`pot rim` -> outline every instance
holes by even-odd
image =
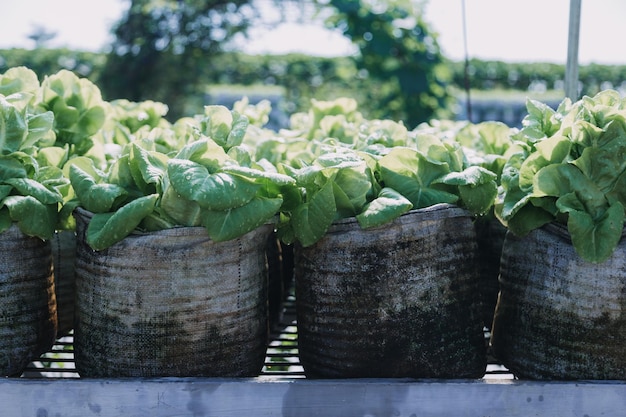
[[[155,235],[158,236],[184,236],[203,235],[209,238],[206,228],[202,226],[189,226],[177,225],[170,228],[152,231],[143,231],[133,230],[126,238],[135,236],[135,237]],[[90,221],[94,214],[94,213],[87,210],[79,206],[74,209],[75,213],[84,218]],[[277,217],[270,220],[247,233],[250,233],[263,227],[272,226],[273,228],[277,221]],[[244,235],[240,236],[241,237],[246,236]]]
[[[571,236],[568,230],[568,226],[567,225],[557,221],[553,221],[546,224],[535,230],[542,230],[545,232],[553,234],[562,238],[571,243]],[[624,238],[626,235],[626,224],[622,230],[621,238]]]
[[[393,220],[382,225],[365,229],[358,228],[365,232],[386,228],[392,225],[404,224],[439,219],[466,217],[471,218],[476,217],[467,210],[456,205],[447,203],[439,203],[424,208],[414,209],[408,211]],[[359,224],[355,216],[344,218],[334,221],[327,230],[326,234],[340,232],[354,227]]]

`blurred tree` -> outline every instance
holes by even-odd
[[[364,75],[370,78],[372,88],[367,91],[368,100],[376,104],[379,110],[375,117],[388,117],[403,121],[411,128],[434,117],[441,118],[450,116],[451,95],[447,87],[453,75],[447,68],[435,35],[422,16],[423,1],[415,0],[317,0],[318,4],[332,6],[336,11],[325,21],[330,27],[338,28],[358,46],[361,54],[356,58],[358,67],[365,71]]]
[[[48,42],[56,37],[58,33],[55,31],[51,31],[47,30],[44,26],[39,24],[34,24],[31,33],[27,37],[35,43],[35,48],[37,49],[45,47]]]
[[[269,24],[274,25],[281,21],[294,19],[302,21],[319,18],[310,14],[316,4],[330,27],[338,28],[358,46],[360,53],[355,59],[360,70],[354,81],[355,95],[372,107],[377,109],[368,116],[401,119],[410,127],[434,117],[442,118],[449,115],[451,94],[447,91],[452,72],[447,69],[435,36],[422,18],[421,5],[423,0],[129,0],[130,5],[126,14],[114,28],[115,40],[100,77],[99,84],[106,99],[125,98],[136,101],[150,99],[164,102],[170,107],[169,118],[174,119],[199,110],[184,108],[191,102],[202,103],[205,85],[218,79],[214,65],[235,35],[244,34],[251,25],[266,24],[260,17],[260,9],[272,8],[279,13]],[[376,86],[361,92],[361,84]]]
[[[113,28],[115,38],[100,79],[100,86],[106,99],[124,98],[135,101],[150,99],[166,103],[170,108],[168,115],[169,119],[176,119],[186,114],[185,106],[190,96],[199,94],[206,84],[211,62],[223,51],[223,45],[236,34],[246,30],[256,13],[248,0],[130,0],[130,5],[125,15]]]

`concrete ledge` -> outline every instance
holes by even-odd
[[[543,382],[493,379],[467,380],[326,380],[280,379],[260,377],[249,379],[183,378],[135,379],[5,379],[0,382],[0,402],[2,406],[1,416],[66,417],[203,416],[219,417],[242,416],[258,417],[267,416],[306,417],[336,416],[345,417],[403,416],[408,417],[442,416],[449,417],[477,416],[511,417],[624,416],[626,412],[626,381],[605,381]]]

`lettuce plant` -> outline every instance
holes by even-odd
[[[18,106],[23,109],[26,105],[30,104],[33,100],[40,87],[40,83],[35,72],[28,68],[22,66],[8,69],[5,73],[0,74],[0,94],[7,96],[12,96],[14,105],[16,105],[16,95],[20,95],[23,99],[22,104]]]
[[[180,226],[204,226],[210,238],[219,241],[234,239],[273,219],[283,204],[283,195],[295,186],[295,180],[270,168],[256,164],[246,152],[237,146],[245,132],[245,118],[235,112],[229,116],[224,112],[231,112],[221,106],[208,106],[204,116],[194,128],[195,132],[186,145],[167,153],[157,150],[157,138],[153,136],[136,139],[125,146],[121,156],[106,172],[99,171],[88,158],[76,158],[70,162],[70,181],[76,192],[78,204],[94,214],[87,230],[87,242],[94,250],[102,250],[121,240],[134,231],[151,231]]]
[[[519,130],[497,121],[486,121],[478,123],[460,122],[438,121],[439,129],[443,129],[443,135],[449,134],[451,139],[457,142],[463,147],[463,151],[466,159],[466,164],[481,166],[498,175],[498,184],[504,166],[507,160],[515,153],[520,150],[513,137]]]
[[[395,147],[378,161],[380,183],[397,191],[409,199],[415,208],[422,208],[441,203],[455,204],[468,210],[476,215],[483,215],[489,211],[493,204],[497,193],[496,174],[486,168],[476,165],[467,165],[463,148],[454,142],[442,140],[434,134],[415,133],[415,147]]]
[[[63,200],[63,193],[68,184],[60,168],[46,164],[46,157],[38,154],[38,142],[48,136],[53,127],[53,113],[47,112],[34,114],[29,112],[29,107],[25,105],[24,96],[29,93],[15,93],[8,96],[0,95],[0,231],[4,231],[15,221],[24,234],[49,240],[54,233],[58,220],[58,209]]]
[[[412,208],[411,202],[399,193],[389,188],[384,188],[376,181],[372,168],[376,163],[372,156],[339,146],[330,151],[329,146],[309,165],[299,168],[292,168],[283,164],[282,169],[296,180],[299,193],[289,195],[289,199],[281,210],[281,222],[279,226],[279,235],[283,241],[290,243],[297,241],[304,246],[309,246],[321,239],[334,221],[349,217],[356,217],[361,227],[366,228],[378,226],[391,221]]]
[[[432,134],[446,141],[453,141],[461,145],[464,157],[464,167],[476,166],[484,168],[496,175],[496,184],[500,186],[502,173],[504,166],[510,157],[521,150],[520,144],[512,138],[518,133],[518,129],[497,121],[486,121],[478,123],[472,123],[467,121],[433,120],[427,124],[423,123],[416,128],[416,132],[420,134]],[[490,210],[482,216],[479,220],[496,221],[493,205]]]
[[[413,208],[421,208],[440,203],[452,203],[466,208],[476,215],[482,215],[490,211],[497,193],[496,175],[487,168],[469,165],[461,146],[453,141],[444,141],[435,135],[408,131],[402,123],[389,120],[367,120],[359,114],[352,99],[313,103],[310,111],[298,117],[294,136],[282,134],[287,139],[280,148],[289,150],[293,143],[304,144],[297,155],[293,154],[279,165],[279,170],[295,178],[300,193],[290,198],[281,211],[280,237],[288,243],[296,241],[306,247],[321,239],[334,221],[354,216],[363,229],[384,225]]]
[[[466,208],[476,214],[483,214],[491,208],[497,194],[496,175],[485,168],[474,166],[463,169],[462,156],[457,148],[438,143],[433,136],[432,141],[441,147],[423,145],[429,148],[424,152],[408,147],[394,147],[383,156],[338,147],[334,152],[325,152],[315,159],[311,165],[296,169],[281,166],[283,170],[296,179],[296,184],[301,192],[286,205],[290,210],[282,209],[281,238],[289,243],[294,239],[304,246],[310,246],[323,237],[333,221],[354,216],[363,229],[384,225],[413,208],[421,208],[440,203],[452,203]]]
[[[522,236],[532,230],[550,222],[558,222],[566,225],[577,253],[588,262],[601,262],[610,257],[622,236],[626,201],[626,101],[616,91],[606,90],[593,97],[585,97],[574,103],[567,99],[555,110],[539,102],[529,101],[527,105],[528,111],[522,130],[514,137],[522,149],[510,157],[503,170],[501,194],[496,205],[496,214],[511,231]]]
[[[42,82],[36,98],[36,105],[43,111],[51,111],[54,115],[55,146],[62,146],[67,145],[70,149],[70,153],[74,155],[83,155],[89,151],[93,145],[93,137],[101,129],[105,122],[107,109],[98,87],[90,81],[84,78],[80,78],[70,71],[63,70],[46,77]]]

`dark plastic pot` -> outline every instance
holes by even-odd
[[[57,231],[51,241],[51,245],[53,258],[55,290],[57,305],[58,327],[57,337],[67,336],[73,328],[74,324],[75,284],[75,265],[76,243],[76,237],[74,231]]]
[[[332,225],[325,237],[310,247],[295,246],[295,273],[299,355],[307,377],[323,378],[400,377],[429,378],[477,378],[483,376],[486,368],[486,352],[476,263],[476,232],[469,212],[453,206],[441,204],[425,209],[411,211],[391,223],[375,229],[362,230],[354,218],[342,220]]]
[[[600,264],[586,262],[576,254],[565,226],[550,224],[523,237],[518,237],[509,232],[506,237],[501,260],[500,286],[501,290],[495,313],[492,340],[493,352],[502,363],[520,378],[549,380],[596,379],[626,379],[626,242],[623,238],[612,257]]]
[[[211,241],[203,227],[181,227],[143,234],[133,234],[105,250],[95,252],[86,244],[85,235],[91,214],[78,208],[75,213],[77,224],[75,356],[77,370],[81,376],[93,377],[148,376],[202,376],[225,377],[258,375],[263,366],[268,336],[266,244],[273,225],[265,225],[237,239],[219,243]]]
[[[499,291],[499,283],[500,261],[505,237],[507,230],[505,226],[497,219],[492,217],[483,217],[476,219],[475,224],[477,236],[478,248],[478,268],[480,279],[480,290],[482,298],[483,307],[483,320],[485,327],[491,329]]]
[[[24,235],[15,224],[0,234],[0,371],[3,376],[16,376],[21,374],[28,364],[50,349],[55,341],[57,326],[56,304],[51,249],[50,242]]]

